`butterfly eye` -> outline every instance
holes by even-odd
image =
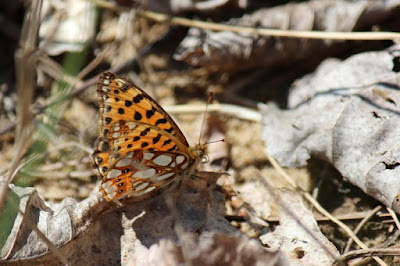
[[[204,164],[208,163],[209,162],[209,158],[208,155],[204,155],[201,159],[201,163]]]

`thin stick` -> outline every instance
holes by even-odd
[[[210,104],[208,107],[208,112],[215,112],[226,115],[234,117],[240,119],[258,123],[262,123],[262,116],[260,112],[256,110],[235,105],[229,104]],[[173,114],[201,113],[204,113],[207,107],[203,104],[200,105],[184,105],[164,106],[164,108],[168,113]]]
[[[48,154],[50,154],[63,149],[65,148],[69,148],[72,146],[74,146],[92,155],[93,151],[93,150],[89,148],[87,148],[75,142],[69,142],[58,145],[53,148],[43,152],[34,154],[29,157],[23,159],[20,163],[11,174],[11,180],[13,179],[24,166],[42,158]],[[0,171],[1,175],[2,171]]]
[[[226,115],[234,117],[238,119],[244,120],[257,123],[262,123],[262,116],[260,111],[240,106],[229,104],[210,104],[208,107],[208,112],[215,112]],[[184,105],[164,106],[164,108],[167,112],[171,114],[194,113],[204,113],[206,108],[207,107],[203,104],[199,105]],[[80,94],[90,86],[95,85],[98,79],[98,76],[96,76],[84,81],[77,86],[75,90],[68,95],[62,97],[66,98],[74,97]],[[62,100],[58,98],[50,101],[34,110],[33,113],[35,115],[40,114],[44,110]],[[0,129],[0,135],[1,135],[15,127],[15,122],[13,121],[6,126]],[[65,76],[59,80],[67,82],[72,81],[66,79],[66,76]]]
[[[400,235],[400,231],[398,229],[393,236],[392,235],[391,239],[387,239],[382,245],[382,246],[376,248],[386,248],[391,244],[389,243],[395,242],[399,235]],[[366,257],[353,263],[350,263],[351,266],[361,266],[366,265],[371,261],[371,257]],[[391,249],[400,247],[400,244],[395,244],[397,245],[393,245],[390,247]]]
[[[388,207],[386,208],[387,210],[394,220],[395,223],[398,229],[399,231],[400,229],[400,224],[399,220],[397,216],[393,210],[390,208]]]
[[[329,256],[335,260],[337,260],[338,259],[335,254],[334,254],[322,243],[320,239],[316,237],[312,231],[306,226],[303,224],[299,217],[288,207],[287,207],[285,203],[273,190],[266,179],[259,175],[259,179],[267,190],[270,195],[274,198],[278,205],[282,207],[282,210],[292,217],[298,225],[302,227],[314,240]]]
[[[347,214],[340,215],[334,216],[339,220],[350,222],[356,222],[358,223],[368,215],[370,214],[370,211],[364,211],[362,212],[358,212]],[[372,222],[379,223],[390,223],[394,222],[389,218],[391,217],[389,213],[383,213],[381,214],[376,214],[376,217],[372,219]],[[316,216],[317,223],[318,222],[332,222],[327,217],[320,215]],[[267,217],[269,218],[265,220],[270,223],[274,223],[279,222],[279,217]],[[315,198],[314,195],[313,198]]]
[[[341,256],[335,264],[336,265],[342,265],[348,261],[359,257],[381,256],[400,256],[400,249],[398,248],[382,248],[384,249],[378,248],[374,248],[370,249],[367,249],[351,251]]]
[[[286,173],[276,160],[267,153],[266,154],[268,159],[273,166],[285,179],[286,180],[298,191],[305,197],[305,199],[309,201],[319,212],[327,217],[332,221],[342,228],[362,249],[368,249],[368,247],[355,235],[351,229],[342,222],[336,218],[334,217],[327,211],[308,193],[304,191],[299,187],[296,184],[289,175],[286,174]],[[377,257],[372,257],[381,265],[387,265],[384,261]]]
[[[172,16],[156,12],[141,10],[137,10],[137,14],[157,22],[188,27],[193,27],[217,31],[226,31],[251,34],[263,36],[271,36],[295,38],[320,39],[343,40],[391,40],[400,38],[400,33],[394,32],[337,32],[315,31],[306,31],[286,30],[276,29],[260,28],[229,25],[202,21]],[[125,12],[130,10],[130,9],[114,5],[108,2],[100,0],[90,0],[99,6],[118,12]]]
[[[307,31],[285,30],[275,29],[259,28],[221,24],[215,23],[170,16],[163,14],[150,11],[138,10],[138,14],[142,16],[158,22],[167,22],[173,25],[177,25],[189,27],[193,27],[217,31],[226,31],[251,34],[265,36],[271,36],[297,38],[318,39],[343,40],[385,40],[400,39],[400,33],[390,32],[337,32],[315,31]]]
[[[376,207],[371,211],[370,211],[368,215],[366,215],[356,227],[353,231],[354,231],[354,234],[357,234],[366,223],[380,210],[381,210],[382,206],[380,205],[379,205]],[[346,246],[343,253],[347,253],[350,249],[351,245],[353,242],[353,238],[349,238],[346,244]]]
[[[296,189],[300,189],[290,176],[288,175],[274,158],[267,153],[266,154],[267,158],[271,164],[280,175],[292,186],[292,188]]]
[[[355,235],[351,229],[342,222],[337,219],[334,217],[321,206],[311,195],[307,193],[303,193],[303,194],[308,201],[313,204],[316,209],[322,214],[329,218],[330,219],[339,226],[352,238],[353,238],[356,243],[363,249],[368,249],[368,247]],[[381,265],[387,265],[383,260],[378,257],[372,257]]]

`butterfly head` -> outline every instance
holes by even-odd
[[[207,143],[203,144],[197,144],[194,148],[190,148],[191,152],[195,158],[202,162],[206,162],[208,161],[207,152]]]

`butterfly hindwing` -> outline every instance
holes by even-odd
[[[176,178],[176,175],[188,167],[189,159],[184,154],[163,152],[153,152],[136,150],[136,151],[129,152],[127,156],[118,159],[113,168],[104,173],[102,183],[100,189],[107,200],[111,200],[125,196],[140,196],[157,189],[169,183]]]

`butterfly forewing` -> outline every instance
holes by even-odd
[[[182,144],[189,147],[187,140],[170,116],[165,112],[161,106],[142,90],[132,84],[132,83],[109,72],[101,74],[97,87],[100,105],[100,128],[109,129],[109,125],[120,120],[140,122],[156,126],[156,127],[164,130],[170,134],[177,137]]]
[[[100,105],[100,136],[96,143],[93,158],[98,175],[102,178],[100,190],[107,201],[121,198],[125,196],[139,196],[150,192],[169,183],[199,159],[191,153],[186,139],[169,115],[149,96],[126,80],[108,72],[101,75],[97,86]]]

